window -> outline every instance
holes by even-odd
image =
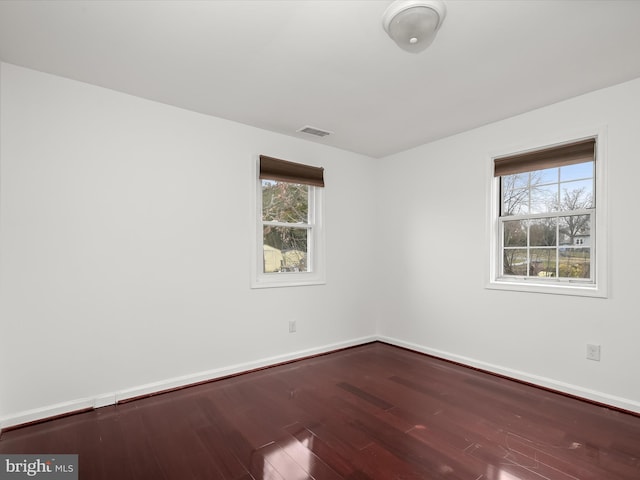
[[[322,168],[295,163],[266,156],[260,156],[258,169],[257,196],[257,228],[256,235],[257,245],[253,281],[253,287],[285,286],[306,285],[324,283],[322,213],[322,196],[324,184],[324,172]]]
[[[492,158],[493,179],[493,222],[491,279],[489,287],[549,293],[564,293],[581,295],[604,296],[604,275],[599,270],[604,268],[601,240],[605,237],[600,231],[605,223],[599,220],[604,196],[600,176],[603,170],[598,163],[596,136],[581,140],[517,154]]]

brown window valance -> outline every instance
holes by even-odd
[[[527,172],[549,168],[558,167],[595,160],[595,138],[590,138],[575,142],[528,152],[496,158],[494,160],[494,176],[501,176]]]
[[[260,155],[260,169],[259,178],[272,180],[311,185],[320,187],[324,187],[324,168],[311,166],[283,160],[263,155]]]

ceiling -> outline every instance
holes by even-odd
[[[0,57],[2,61],[66,77],[210,115],[376,157],[381,157],[587,92],[640,77],[640,0],[497,0],[446,0],[447,16],[433,44],[423,53],[413,54],[400,50],[383,31],[380,18],[391,0],[235,0],[187,1],[122,0],[58,1],[0,0]],[[306,124],[334,133],[323,138],[295,132]]]

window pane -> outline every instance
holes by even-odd
[[[527,253],[527,249],[505,249],[503,256],[503,275],[513,275],[526,276],[528,270]]]
[[[532,276],[549,277],[556,277],[556,248],[532,248],[530,251],[530,270],[529,274]]]
[[[558,167],[557,167],[531,172],[531,184],[533,185],[542,184],[557,183],[559,171]]]
[[[559,227],[560,239],[559,244],[563,246],[590,246],[591,242],[590,229],[590,215],[571,215],[573,216],[559,217]]]
[[[503,177],[509,186],[510,184],[514,188],[528,188],[529,182],[529,173],[518,173],[520,174],[515,174]]]
[[[501,214],[504,216],[526,214],[528,213],[528,206],[529,188],[519,188],[515,186],[516,177],[520,177],[522,175],[512,175],[510,176],[502,177],[502,210]]]
[[[565,278],[575,278],[590,279],[590,262],[591,248],[573,248],[567,247],[562,249],[561,247],[559,261],[559,276]]]
[[[309,186],[305,185],[267,180],[262,180],[262,217],[264,221],[274,221],[292,223],[308,223],[308,212]]]
[[[572,210],[593,208],[593,180],[585,180],[581,181],[574,181],[561,184],[562,197],[561,198],[561,210],[566,211]]]
[[[531,202],[530,213],[543,213],[556,211],[558,207],[558,187],[556,183],[552,185],[540,186],[532,186],[531,193]]]
[[[503,223],[504,247],[527,246],[527,226],[526,221],[505,221]]]
[[[264,226],[263,229],[263,267],[265,273],[284,272],[304,272],[309,271],[308,262],[308,244],[309,230],[305,228]]]
[[[550,218],[546,218],[534,219],[530,221],[530,239],[529,246],[556,246],[556,219],[552,217]]]
[[[585,163],[576,164],[572,165],[564,166],[560,168],[560,181],[565,181],[577,179],[593,178],[593,172],[594,162],[587,162]]]

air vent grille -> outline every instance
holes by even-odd
[[[297,130],[297,132],[304,133],[317,136],[320,137],[324,137],[329,135],[333,133],[331,132],[319,129],[315,127],[307,126],[305,126]]]

